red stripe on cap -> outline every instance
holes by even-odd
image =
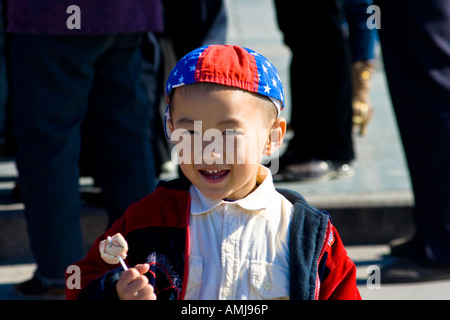
[[[217,46],[211,45],[204,50],[197,63],[197,67],[195,73],[195,82],[210,82],[239,88],[253,92],[258,92],[258,85],[259,81],[257,68],[255,58],[244,49],[240,47],[228,45],[222,46]]]

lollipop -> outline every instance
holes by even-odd
[[[112,236],[108,236],[107,239],[100,241],[99,248],[102,259],[109,264],[115,264],[120,263],[125,270],[129,269],[128,268],[123,259],[127,258],[128,245],[126,241],[123,236],[119,233]]]

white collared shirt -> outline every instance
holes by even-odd
[[[214,200],[207,198],[193,184],[190,188],[191,201],[190,222],[190,252],[188,281],[185,299],[286,299],[289,295],[289,230],[293,207],[291,203],[275,190],[269,170],[261,165],[258,172],[257,182],[259,186],[251,193],[244,198],[236,201]]]

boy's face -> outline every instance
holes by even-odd
[[[219,86],[213,90],[191,88],[186,92],[182,87],[175,90],[171,104],[173,109],[169,126],[172,131],[172,140],[175,144],[180,158],[180,168],[188,179],[206,196],[212,199],[241,199],[251,192],[256,186],[256,179],[260,161],[263,155],[269,155],[280,147],[285,133],[286,121],[282,118],[269,118],[266,108],[268,107],[252,94],[242,90]]]

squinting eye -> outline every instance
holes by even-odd
[[[223,135],[228,136],[233,136],[242,135],[244,134],[244,130],[240,129],[228,129],[222,133]]]
[[[193,137],[198,135],[198,133],[192,130],[187,130],[183,129],[183,131],[180,135],[180,137],[189,138],[189,139],[193,138]]]

